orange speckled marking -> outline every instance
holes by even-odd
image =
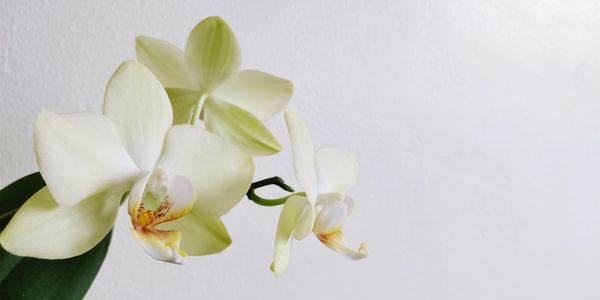
[[[137,222],[139,226],[144,227],[145,227],[154,223],[156,218],[155,215],[154,211],[150,210],[146,210],[142,207],[140,207],[138,211]]]
[[[324,243],[329,244],[331,243],[334,238],[338,236],[341,232],[342,231],[338,230],[333,232],[325,234],[320,234],[316,235],[319,240]]]
[[[156,210],[146,210],[143,205],[143,203],[139,206],[137,215],[135,221],[137,227],[148,228],[153,228],[161,223],[177,219],[187,214],[191,210],[193,206],[185,207],[178,211],[171,211],[173,207],[173,204],[167,196],[160,204]]]

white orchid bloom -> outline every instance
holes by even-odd
[[[200,22],[190,33],[184,51],[169,43],[158,39],[140,36],[136,40],[136,51],[138,60],[146,65],[160,80],[166,89],[174,109],[174,120],[176,124],[193,123],[201,116],[207,130],[230,140],[252,155],[268,155],[280,152],[281,146],[264,123],[276,113],[281,111],[288,104],[293,92],[292,82],[260,71],[248,70],[240,71],[241,55],[236,37],[228,25],[220,17],[209,17]]]
[[[367,244],[362,243],[356,251],[348,246],[344,236],[342,228],[348,216],[352,213],[354,205],[352,200],[345,195],[355,181],[358,174],[359,166],[353,154],[346,151],[330,147],[323,147],[315,153],[311,137],[303,121],[297,113],[286,109],[285,116],[293,152],[295,173],[298,181],[306,193],[298,193],[290,197],[284,205],[280,215],[276,236],[274,260],[270,269],[279,277],[289,265],[292,237],[298,240],[303,239],[312,231],[321,242],[331,249],[353,259],[361,259],[367,257]]]
[[[3,248],[16,255],[50,259],[68,258],[87,252],[105,237],[112,227],[124,194],[130,190],[129,211],[132,217],[134,235],[148,253],[156,259],[178,263],[186,255],[201,255],[223,251],[230,243],[230,238],[219,217],[224,214],[242,198],[250,185],[254,170],[251,157],[229,142],[217,136],[190,125],[172,126],[172,111],[167,94],[158,80],[145,66],[135,61],[126,61],[116,71],[105,88],[104,114],[90,113],[57,114],[47,111],[40,113],[35,125],[35,150],[40,171],[47,184],[21,207],[0,235],[0,242]]]

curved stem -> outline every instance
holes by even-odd
[[[197,121],[199,118],[202,107],[204,102],[208,95],[206,94],[202,94],[199,99],[194,109],[190,123],[191,125],[195,125]]]
[[[252,195],[247,194],[248,198],[251,200],[255,203],[262,206],[276,206],[284,204],[287,200],[289,196],[279,198],[271,199],[265,199],[254,194],[254,191],[251,191]]]
[[[282,189],[289,192],[293,193],[294,189],[286,184],[280,177],[275,176],[270,178],[265,179],[252,183],[246,195],[247,195],[248,199],[260,205],[265,206],[276,206],[284,204],[287,200],[287,199],[293,195],[303,194],[305,193],[295,193],[284,197],[272,199],[259,197],[254,190],[270,185],[276,185]]]

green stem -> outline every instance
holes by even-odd
[[[202,94],[199,99],[195,107],[194,108],[193,114],[191,119],[190,122],[191,125],[195,125],[196,122],[199,118],[202,107],[204,102],[208,95],[206,94]]]
[[[284,197],[271,199],[267,198],[262,198],[256,194],[255,190],[269,185],[276,185],[282,189],[289,192],[293,193],[294,189],[286,184],[280,177],[273,177],[265,179],[252,183],[246,195],[249,199],[257,204],[264,206],[276,206],[284,204],[290,196],[304,193],[297,193],[289,195]]]

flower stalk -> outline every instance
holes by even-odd
[[[271,199],[261,197],[256,194],[255,190],[263,187],[271,185],[275,185],[282,189],[291,193],[293,193],[294,189],[285,183],[283,179],[277,176],[268,178],[252,183],[246,195],[247,195],[248,199],[254,202],[259,205],[264,206],[276,206],[284,204],[290,196],[295,195],[293,194],[284,197]]]
[[[200,116],[201,111],[205,100],[207,98],[207,94],[202,94],[199,99],[196,105],[195,105],[193,113],[190,121],[190,125],[195,125]]]

